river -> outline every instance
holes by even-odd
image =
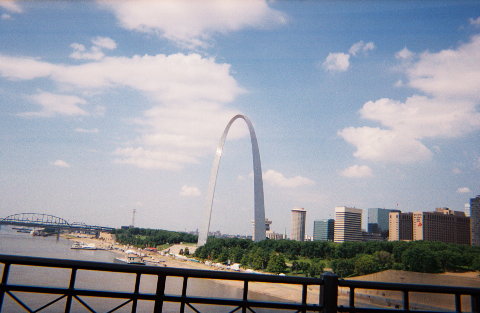
[[[66,239],[53,236],[47,237],[32,236],[29,234],[17,232],[9,226],[0,226],[0,254],[20,255],[66,259],[105,262],[113,262],[116,255],[109,251],[99,250],[80,250],[70,249],[72,242]],[[67,287],[70,275],[70,270],[47,268],[33,268],[25,266],[12,266],[9,278],[9,283],[62,287]],[[91,271],[79,271],[77,275],[76,288],[133,292],[135,278],[133,274],[106,273]],[[210,281],[198,279],[190,279],[188,289],[188,295],[206,296],[241,299],[242,295],[242,290]],[[58,296],[14,293],[34,310],[51,301]],[[96,312],[106,312],[112,309],[125,300],[98,299],[86,297],[82,297]],[[141,292],[155,293],[156,277],[143,274],[141,284]],[[166,294],[181,294],[181,278],[167,278]],[[3,312],[13,313],[25,311],[6,294],[4,301]],[[197,309],[203,312],[230,312],[234,307],[203,306],[194,305]],[[66,301],[62,300],[47,309],[40,311],[51,313],[64,312]],[[153,301],[139,301],[137,312],[153,312]],[[179,312],[179,305],[172,303],[164,303],[164,312]],[[280,301],[277,299],[259,294],[251,294],[250,296],[257,300],[270,301]],[[73,301],[72,312],[89,312],[76,301]],[[286,310],[256,310],[256,312],[291,312]],[[114,312],[130,312],[132,306],[127,306]],[[185,312],[195,312],[187,306]],[[3,272],[3,264],[0,268]]]

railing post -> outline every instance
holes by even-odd
[[[320,292],[320,303],[323,307],[323,313],[336,313],[338,304],[338,276],[329,272],[325,272],[321,277],[323,281],[323,285],[321,285]]]
[[[157,280],[157,284],[156,293],[157,299],[155,300],[154,313],[162,313],[163,307],[163,298],[165,289],[166,277],[165,275],[158,275]],[[158,297],[162,297],[159,300]]]
[[[480,312],[480,294],[472,294],[471,297],[471,312]]]
[[[68,293],[67,298],[65,308],[65,313],[69,313],[71,311],[72,299],[72,291],[74,290],[76,277],[77,270],[76,268],[72,268],[71,274],[68,291],[69,291],[69,295]]]
[[[4,263],[4,267],[3,272],[1,284],[0,297],[0,312],[2,312],[3,303],[4,295],[6,290],[5,289],[7,284],[10,266],[10,264],[8,263]]]
[[[242,313],[246,313],[248,297],[248,280],[244,280],[243,296],[243,300]]]
[[[188,276],[184,276],[182,290],[181,302],[180,307],[180,313],[184,313],[185,309],[186,299],[186,295],[188,279],[189,278]]]
[[[137,308],[138,296],[140,288],[140,285],[141,273],[136,273],[136,277],[134,293],[134,298],[132,304],[132,313],[136,313]]]

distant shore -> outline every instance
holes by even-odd
[[[347,278],[351,280],[376,281],[400,283],[434,284],[441,285],[480,287],[480,272],[431,274],[389,270],[369,275]],[[145,261],[161,266],[208,270],[227,270],[227,269],[210,266],[203,263],[190,261],[173,256],[160,254],[160,253],[117,243],[110,234],[102,233],[100,238],[84,237],[75,237],[74,233],[64,237],[68,239],[93,244],[98,248],[108,250],[122,257],[127,256],[125,251],[131,250],[138,254],[143,256]],[[298,285],[250,283],[249,288],[250,292],[266,295],[288,301],[297,302],[301,299],[302,287]],[[376,306],[387,307],[393,307],[402,301],[398,293],[381,291],[367,291],[361,294],[356,293],[358,303],[369,303]],[[412,295],[410,301],[412,306],[427,307],[433,303],[440,308],[451,308],[453,301],[441,295],[419,296]],[[311,285],[308,289],[308,303],[317,303],[319,296],[319,288]],[[243,289],[243,282],[225,280],[217,282],[231,287]],[[348,305],[348,289],[339,291],[339,304]],[[176,251],[187,246],[190,250],[192,245],[175,245],[170,248]]]

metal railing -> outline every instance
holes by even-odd
[[[410,308],[409,296],[410,292],[423,292],[455,295],[455,312],[462,312],[461,295],[471,297],[471,312],[479,312],[480,304],[480,288],[471,288],[387,283],[341,280],[334,274],[326,273],[320,278],[311,278],[216,271],[107,263],[5,255],[0,255],[0,263],[4,263],[0,287],[0,312],[4,312],[4,300],[8,297],[27,312],[46,312],[49,307],[64,302],[63,312],[74,312],[71,307],[74,302],[91,312],[96,312],[86,301],[93,297],[105,299],[119,299],[123,301],[107,312],[114,312],[130,308],[129,312],[140,312],[137,307],[139,301],[153,302],[154,306],[149,312],[164,312],[164,303],[179,303],[179,312],[191,311],[200,313],[199,306],[212,305],[230,308],[228,312],[253,312],[264,309],[281,310],[290,310],[296,312],[324,312],[328,313],[339,312],[439,312],[437,311],[415,311]],[[11,271],[17,266],[25,266],[39,268],[54,268],[69,271],[68,287],[35,286],[28,284],[9,283]],[[135,278],[133,292],[114,291],[80,288],[77,284],[77,273],[87,271],[134,274]],[[238,281],[243,285],[241,299],[233,299],[188,295],[187,290],[191,279],[220,280]],[[301,294],[297,302],[260,301],[250,298],[249,287],[253,283],[300,285]],[[396,290],[403,293],[402,307],[396,309],[364,307],[359,306],[355,296],[358,289]],[[21,299],[20,294],[42,294],[56,296],[34,310]],[[141,291],[140,284],[143,274],[156,277],[156,284],[154,293]],[[176,277],[181,279],[181,294],[166,294],[167,278]],[[349,288],[349,304],[345,306],[338,305],[339,288]],[[318,286],[319,293],[314,303],[307,302],[309,292],[312,286]]]

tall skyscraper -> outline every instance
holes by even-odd
[[[335,212],[334,242],[357,241],[362,241],[362,232],[361,228],[362,220],[362,211],[361,209],[345,207],[335,207]]]
[[[292,217],[291,224],[291,237],[290,239],[298,241],[304,241],[305,239],[305,230],[306,214],[306,210],[302,209],[292,209],[291,212]]]
[[[413,240],[413,213],[409,212],[410,213],[402,213],[398,209],[389,213],[389,234],[388,241],[409,241]]]
[[[382,234],[386,237],[389,229],[389,214],[392,210],[380,208],[368,208],[368,227],[367,229],[369,233],[373,233]]]
[[[480,246],[480,195],[470,199],[470,211],[471,225],[470,223],[471,229],[471,245],[474,246]]]
[[[316,241],[333,241],[334,237],[334,219],[328,219],[324,220],[314,220],[313,240]]]
[[[413,212],[413,240],[439,241],[449,243],[465,244],[469,245],[471,241],[470,236],[470,218],[465,216],[464,212],[454,211],[447,208],[438,208],[433,212]]]

